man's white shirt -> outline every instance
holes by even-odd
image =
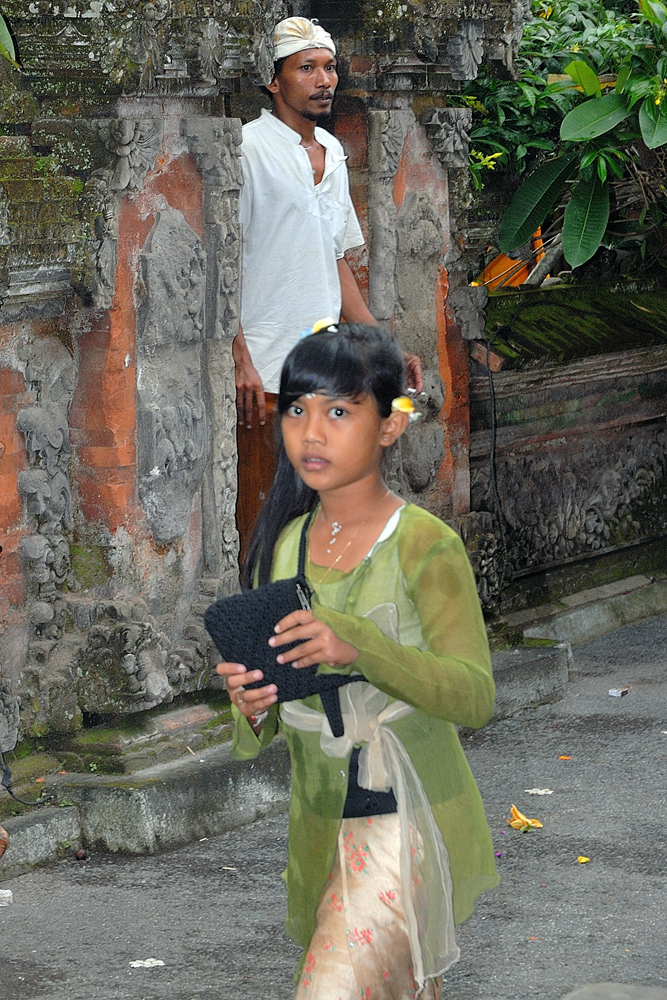
[[[241,323],[250,354],[266,392],[278,392],[282,363],[304,329],[327,315],[338,321],[341,309],[341,291],[337,263],[347,250],[365,243],[350,196],[346,157],[338,140],[325,130],[315,127],[315,138],[325,149],[325,168],[321,182],[315,186],[310,160],[298,134],[265,109],[259,119],[244,125],[242,152],[243,180],[240,216],[243,240],[243,255],[241,297]]]

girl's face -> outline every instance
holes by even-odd
[[[281,424],[283,439],[288,458],[307,486],[319,492],[337,489],[371,476],[379,476],[383,449],[393,443],[403,431],[407,422],[406,414],[393,413],[387,418],[380,417],[374,397],[364,396],[353,399],[343,397],[335,399],[320,393],[300,396],[283,414]]]

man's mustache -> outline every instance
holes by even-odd
[[[311,96],[309,100],[320,101],[329,100],[333,100],[334,93],[330,91],[325,91]]]

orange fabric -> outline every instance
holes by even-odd
[[[540,228],[531,239],[531,248],[534,254],[529,261],[525,262],[521,259],[513,259],[502,253],[493,259],[485,268],[478,280],[478,284],[484,284],[491,292],[500,287],[515,287],[524,283],[535,265],[541,260],[543,243]]]

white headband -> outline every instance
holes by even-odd
[[[328,48],[335,56],[336,48],[331,35],[322,28],[317,22],[300,17],[290,17],[279,22],[276,26],[274,32],[274,57],[276,61],[301,51],[311,48]]]

